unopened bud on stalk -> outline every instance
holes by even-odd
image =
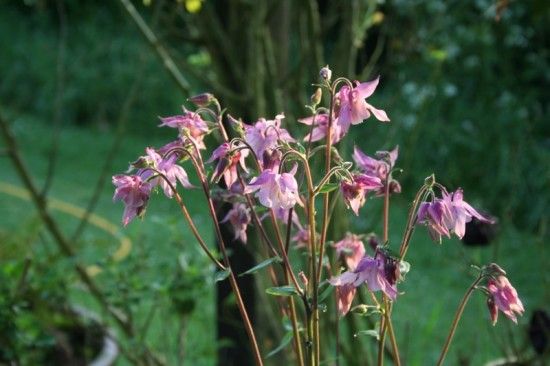
[[[320,76],[323,80],[328,81],[330,81],[331,80],[332,72],[328,66],[327,64],[326,66],[321,69],[320,72]]]
[[[431,175],[425,178],[425,184],[431,187],[435,184],[436,181],[435,176],[436,175],[432,174]]]
[[[150,166],[150,162],[146,157],[142,156],[135,161],[130,163],[130,167],[128,172],[129,172],[134,169],[142,169],[147,168]]]
[[[314,93],[315,94],[312,94],[310,99],[313,106],[317,106],[321,101],[322,95],[322,90],[321,88],[317,88]]]
[[[492,263],[487,266],[490,271],[494,274],[499,275],[506,275],[506,273],[499,265],[495,263]]]
[[[196,106],[201,107],[205,107],[209,105],[215,98],[211,93],[202,93],[188,98],[188,102],[189,101],[195,104]]]
[[[306,276],[303,271],[300,271],[298,275],[299,275],[300,279],[306,288],[308,286],[308,282],[309,282]]]

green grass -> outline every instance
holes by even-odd
[[[502,230],[493,246],[482,249],[465,248],[456,240],[445,241],[442,246],[431,242],[424,227],[416,229],[407,260],[413,265],[406,281],[398,287],[404,293],[394,305],[394,319],[398,340],[402,347],[402,356],[406,365],[423,365],[435,363],[460,299],[474,277],[469,268],[470,264],[484,264],[495,261],[508,271],[510,280],[516,287],[527,309],[527,314],[516,328],[502,315],[496,327],[491,327],[483,295],[475,293],[465,312],[448,357],[448,364],[458,364],[460,357],[466,357],[474,364],[480,364],[503,355],[499,345],[510,343],[510,330],[517,345],[524,346],[529,313],[534,309],[546,306],[549,275],[544,270],[546,261],[542,239],[518,231],[502,222]],[[177,354],[176,338],[180,322],[169,299],[169,284],[178,274],[178,256],[183,255],[190,263],[200,267],[205,263],[186,226],[179,217],[176,204],[159,196],[153,198],[143,222],[136,221],[121,231],[130,237],[133,243],[131,255],[119,263],[108,259],[119,243],[107,234],[90,226],[77,245],[79,259],[86,264],[100,264],[105,270],[96,277],[114,300],[121,301],[131,307],[139,324],[143,324],[152,304],[156,302],[154,315],[147,338],[151,346],[173,363]],[[65,128],[61,130],[58,170],[52,186],[51,196],[82,207],[86,204],[112,138],[111,132],[76,128]],[[0,207],[0,237],[4,243],[0,248],[0,257],[4,263],[30,256],[39,261],[57,251],[47,237],[31,204],[0,192],[3,203]],[[195,365],[213,364],[216,347],[214,339],[214,299],[211,282],[203,281],[197,292],[197,309],[189,316],[185,350],[187,363]],[[50,143],[50,131],[43,124],[27,119],[16,119],[12,124],[25,158],[39,185],[43,182]],[[120,152],[112,163],[114,174],[125,170],[128,162],[140,155],[144,146],[160,146],[170,138],[161,131],[149,140],[127,136]],[[96,212],[118,226],[122,213],[122,203],[112,203],[112,186],[108,182],[102,192]],[[208,243],[212,241],[212,230],[196,190],[186,194],[191,212]],[[391,211],[391,243],[399,243],[405,219],[406,197],[399,197]],[[379,224],[380,200],[370,200],[367,205],[368,218],[352,221],[363,232],[375,231]],[[78,283],[74,274],[70,274],[70,297],[72,302],[95,308],[95,304]],[[65,233],[71,233],[78,221],[68,215],[52,211]],[[5,167],[0,173],[0,181],[21,185],[12,167],[5,157]],[[50,266],[64,266],[63,261],[56,259]]]
[[[108,234],[90,225],[76,245],[79,260],[86,265],[99,264],[104,270],[95,277],[98,283],[110,293],[110,298],[120,301],[126,299],[136,314],[137,324],[143,324],[153,301],[157,302],[147,339],[151,346],[169,357],[170,364],[174,364],[177,347],[176,338],[180,323],[168,296],[169,286],[179,272],[178,256],[184,255],[191,268],[205,266],[205,257],[193,242],[191,233],[178,214],[179,210],[176,204],[158,195],[152,198],[144,221],[135,220],[126,229],[121,226],[122,204],[112,202],[113,188],[109,180],[102,191],[95,213],[119,226],[121,232],[132,240],[133,246],[130,255],[120,262],[110,260],[111,256],[118,248],[120,242]],[[84,208],[91,195],[105,155],[112,141],[111,133],[86,129],[64,128],[60,136],[60,151],[55,178],[51,187],[51,197]],[[26,255],[38,261],[57,250],[49,238],[31,203],[0,192],[2,204],[0,208],[0,234],[3,244],[0,248],[0,257],[5,264],[12,260],[21,260]],[[212,276],[207,274],[207,279],[201,278],[203,285],[197,293],[197,310],[187,318],[187,334],[185,346],[186,359],[193,365],[212,365],[215,352],[214,334]],[[23,156],[39,187],[43,184],[50,145],[50,130],[36,121],[16,119],[12,125],[22,151]],[[112,175],[126,171],[129,161],[142,154],[145,146],[161,145],[169,140],[156,135],[149,141],[127,136],[120,152],[112,163]],[[188,202],[191,213],[208,243],[212,243],[212,230],[200,205],[198,190],[183,193]],[[71,281],[70,295],[72,302],[96,308],[93,300],[86,295],[77,281]],[[52,209],[52,214],[67,236],[71,235],[78,222],[74,217]],[[20,186],[20,181],[6,156],[0,176],[0,181]],[[60,261],[54,261],[51,266],[60,266]],[[70,274],[71,280],[77,276]]]

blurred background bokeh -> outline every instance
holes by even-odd
[[[217,337],[216,319],[224,312],[216,298],[213,270],[193,240],[174,203],[154,197],[144,220],[121,228],[122,204],[112,204],[111,175],[121,173],[148,146],[160,146],[173,139],[172,131],[158,128],[158,117],[178,114],[189,96],[206,91],[215,94],[232,115],[249,122],[285,111],[287,128],[298,137],[306,132],[295,120],[308,114],[306,108],[321,66],[329,63],[334,75],[364,81],[382,76],[372,104],[387,111],[392,121],[383,125],[372,119],[354,129],[338,150],[348,158],[355,144],[370,154],[399,145],[402,193],[393,202],[390,242],[400,241],[409,203],[427,175],[433,174],[451,190],[462,187],[467,201],[498,219],[498,226],[465,243],[454,239],[439,246],[432,243],[423,227],[416,231],[409,257],[412,267],[395,308],[395,323],[406,366],[434,364],[459,300],[472,279],[469,265],[496,262],[506,269],[527,310],[517,327],[503,319],[492,328],[482,295],[469,304],[448,358],[449,365],[480,365],[504,358],[519,358],[522,364],[542,364],[549,351],[550,279],[547,254],[550,190],[550,47],[550,6],[546,0],[409,1],[171,0],[128,1],[30,0],[0,2],[0,117],[14,139],[32,182],[25,182],[13,159],[13,148],[5,137],[0,146],[0,365],[83,364],[96,357],[109,333],[119,344],[118,364],[155,363],[199,365],[230,364],[216,358],[220,350],[236,341]],[[338,240],[345,231],[369,232],[380,230],[379,201],[371,200],[366,215],[336,225],[330,237]],[[186,198],[202,233],[212,242],[212,230],[202,198],[193,192]],[[258,316],[270,325],[261,348],[265,355],[278,346],[285,331],[280,319]],[[368,348],[372,340],[351,336],[347,344],[349,353]],[[263,299],[258,299],[258,313],[270,317]],[[98,286],[101,297],[93,293],[87,280]],[[29,183],[37,189],[34,201],[29,194]],[[360,359],[347,363],[364,365]]]

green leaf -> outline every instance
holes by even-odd
[[[336,183],[330,183],[326,182],[318,191],[318,193],[327,193],[332,191],[338,188],[340,184]]]
[[[244,272],[240,274],[239,273],[239,277],[246,275],[255,273],[260,270],[272,264],[273,263],[281,263],[282,261],[283,260],[279,257],[277,256],[266,259],[257,265]]]
[[[318,301],[322,302],[323,301],[331,294],[334,288],[332,285],[328,285],[321,293]]]
[[[274,287],[268,288],[264,291],[268,294],[275,296],[291,296],[299,293],[297,291],[293,286],[282,286],[280,287]]]
[[[269,352],[266,356],[266,358],[268,358],[274,355],[282,350],[289,344],[293,337],[293,335],[292,331],[288,332],[287,332],[281,341],[281,342],[276,348]]]
[[[354,334],[354,337],[362,336],[365,335],[373,337],[379,340],[379,332],[376,330],[363,330]]]
[[[225,280],[230,274],[230,271],[228,270],[224,270],[222,271],[217,271],[214,276],[214,282],[217,282]]]

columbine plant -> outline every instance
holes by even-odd
[[[161,126],[177,129],[175,140],[158,149],[146,148],[146,154],[131,164],[132,175],[114,175],[115,200],[122,200],[125,206],[122,223],[126,226],[136,217],[143,217],[151,194],[157,190],[176,202],[198,243],[219,271],[218,277],[230,281],[258,366],[263,364],[263,357],[237,283],[220,225],[231,225],[234,235],[232,240],[247,243],[247,229],[254,225],[269,256],[247,274],[280,262],[280,276],[272,275],[273,287],[266,289],[267,294],[288,297],[286,302],[278,302],[281,314],[290,317],[297,365],[319,365],[328,347],[321,347],[320,322],[331,322],[321,317],[322,299],[333,288],[334,300],[341,320],[350,310],[379,317],[379,326],[372,331],[378,340],[378,366],[383,363],[387,333],[394,363],[400,365],[399,351],[392,323],[392,305],[400,296],[398,284],[403,281],[410,266],[405,260],[413,231],[417,225],[425,225],[432,239],[439,243],[453,234],[460,238],[465,234],[465,224],[474,217],[482,221],[491,222],[465,201],[461,188],[451,193],[431,176],[427,178],[414,199],[410,209],[404,235],[400,243],[389,243],[389,211],[390,197],[401,192],[401,186],[393,176],[398,158],[398,148],[369,155],[355,147],[352,158],[355,163],[345,160],[334,147],[346,136],[351,126],[361,124],[372,116],[383,123],[391,121],[385,111],[374,107],[365,100],[376,91],[380,78],[361,83],[342,78],[332,81],[328,65],[320,71],[321,80],[308,108],[311,114],[298,120],[309,127],[304,139],[295,138],[283,127],[284,115],[280,114],[271,119],[259,118],[255,123],[247,123],[225,114],[216,98],[208,92],[189,99],[198,107],[195,111],[184,110],[182,115],[161,118]],[[515,322],[524,309],[516,291],[498,264],[478,268],[479,274],[461,302],[438,364],[443,362],[463,310],[472,292],[477,288],[486,295],[490,318],[495,324],[499,310]],[[381,241],[372,235],[368,236],[351,233],[332,245],[327,241],[331,212],[337,199],[341,199],[353,214],[360,216],[369,195],[383,200]],[[217,255],[208,248],[187,210],[182,190],[197,189],[196,185],[203,191],[219,244]],[[212,197],[231,203],[233,207],[219,220],[216,214]],[[206,152],[205,137],[211,133],[221,142],[211,153]],[[324,166],[320,173],[311,168],[311,159],[318,154],[324,154]],[[199,181],[193,185],[183,167],[195,170]],[[303,255],[290,262],[289,250],[302,251]],[[328,94],[328,106],[321,106],[322,93]],[[368,298],[355,296],[359,293],[368,294]]]

